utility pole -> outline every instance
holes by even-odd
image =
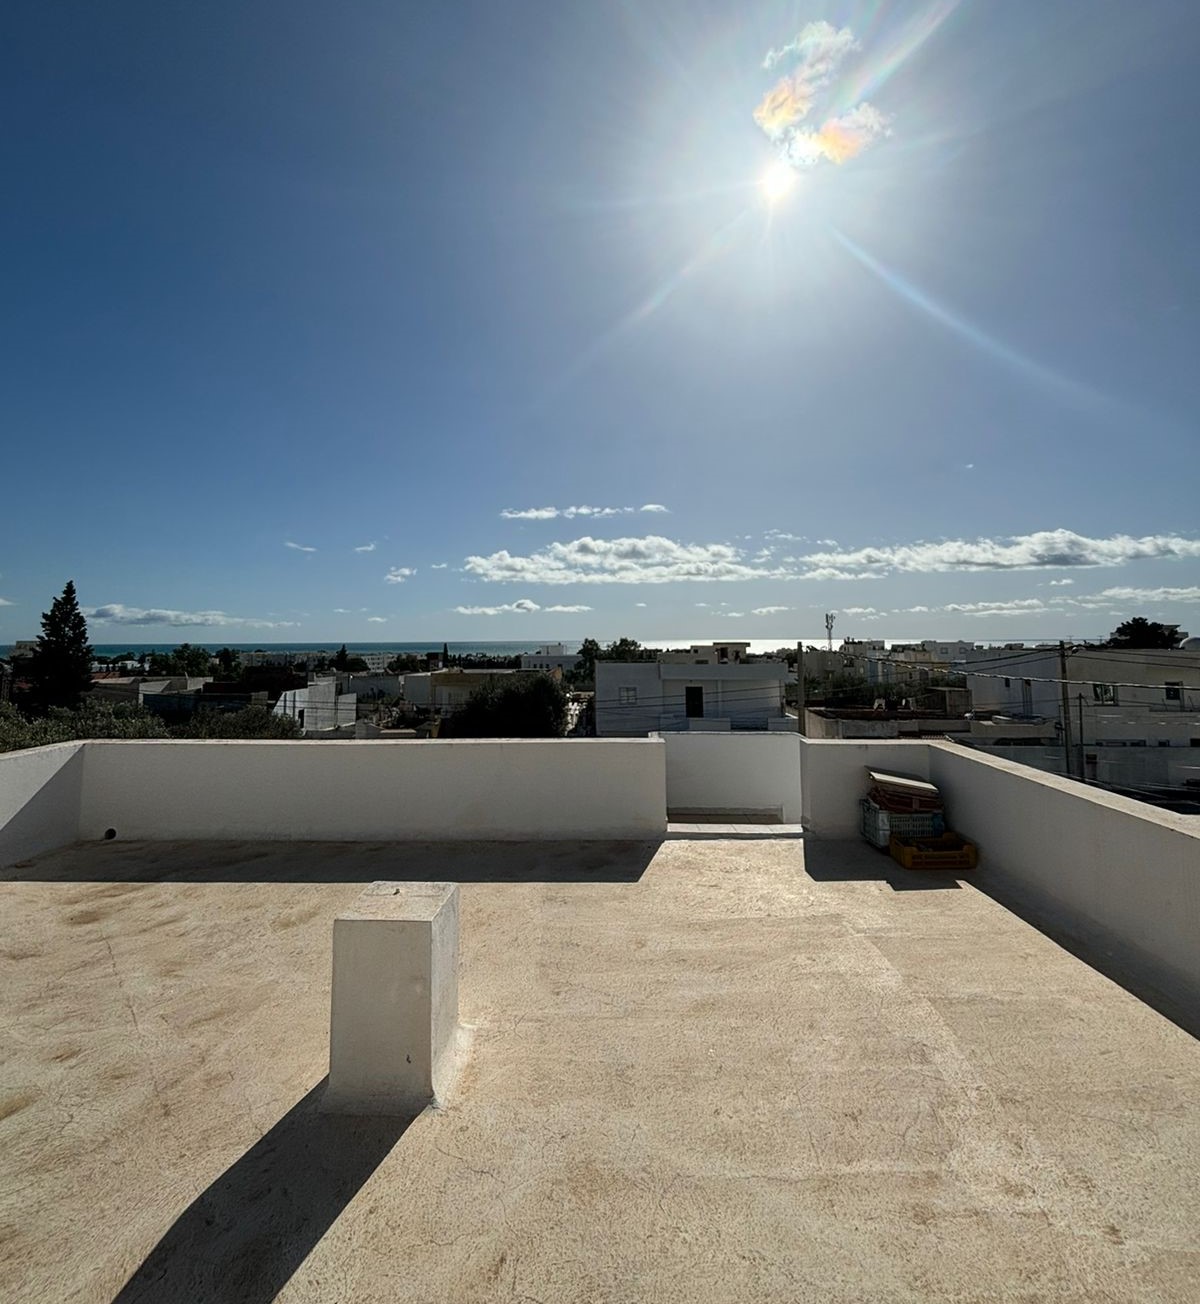
[[[804,658],[803,640],[797,642],[797,681],[798,685],[797,698],[798,733],[803,735],[804,729],[805,693]]]
[[[1064,772],[1067,777],[1073,777],[1074,769],[1071,740],[1071,727],[1066,644],[1060,640],[1059,647],[1062,731],[1064,755]]]
[[[827,635],[827,677],[826,706],[831,704],[833,693],[832,637],[836,613],[826,613],[824,618]]]
[[[1084,696],[1081,691],[1077,696],[1078,712],[1078,763],[1080,779],[1086,782],[1086,769],[1084,735]]]

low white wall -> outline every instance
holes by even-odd
[[[87,744],[79,837],[96,838],[112,827],[120,838],[156,839],[471,840],[643,838],[665,832],[665,748],[659,740],[568,740],[340,741],[336,742],[180,741],[98,741]]]
[[[1091,940],[1146,977],[1155,988],[1195,1010],[1200,994],[1200,821],[1081,785],[1076,782],[944,743],[929,744],[930,778],[942,788],[954,828],[979,844],[982,876],[1013,889],[1037,914],[1060,923],[1068,933]]]
[[[0,868],[45,851],[75,841],[78,836],[83,767],[82,742],[69,742],[0,755]]]
[[[669,808],[686,810],[751,811],[781,810],[784,822],[801,822],[800,737],[794,733],[719,733],[683,732],[661,734],[666,750],[666,803]]]
[[[928,745],[925,741],[894,741],[811,740],[800,736],[800,785],[804,827],[811,836],[822,839],[856,838],[859,834],[860,802],[868,790],[867,768],[886,770],[925,779],[930,779]]]

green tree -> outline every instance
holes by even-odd
[[[529,677],[505,676],[503,682],[491,681],[473,692],[465,706],[442,723],[441,736],[464,738],[504,737],[541,738],[564,736],[567,722],[567,695],[560,682],[548,675],[540,673]]]
[[[292,717],[273,714],[269,707],[253,705],[238,711],[226,712],[199,709],[187,723],[171,730],[172,736],[189,739],[290,739],[300,737],[299,725]]]
[[[42,614],[42,629],[28,671],[32,687],[32,701],[36,710],[44,712],[53,707],[76,708],[92,687],[91,674],[92,649],[89,643],[87,624],[79,606],[73,581],[68,580],[60,596],[52,602],[50,611]]]
[[[603,652],[601,659],[616,661],[635,661],[652,659],[655,654],[643,648],[637,640],[623,637],[610,643]]]
[[[210,674],[213,658],[207,650],[193,646],[185,641],[169,654],[150,654],[150,671],[152,675],[188,677],[201,677]]]
[[[345,644],[343,644],[333,658],[332,664],[335,669],[343,672],[347,670],[349,658],[347,648]]]
[[[595,664],[602,654],[601,646],[595,639],[587,638],[582,641],[579,654],[581,662],[576,672],[579,679],[584,682],[593,682],[595,678]]]
[[[1151,621],[1139,616],[1122,622],[1113,632],[1104,646],[1115,649],[1174,649],[1179,641],[1178,627]]]
[[[228,647],[224,647],[215,654],[215,659],[218,663],[221,677],[227,680],[236,679],[241,673],[241,659],[240,652]]]

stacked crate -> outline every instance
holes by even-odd
[[[973,844],[946,828],[944,806],[939,789],[928,781],[867,769],[871,786],[861,805],[861,831],[866,840],[881,850],[887,850],[898,863],[908,869],[971,869],[977,864],[977,853]]]

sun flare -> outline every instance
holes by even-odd
[[[759,186],[765,200],[771,205],[779,203],[791,192],[796,182],[796,171],[787,163],[782,160],[777,160],[761,176]]]

